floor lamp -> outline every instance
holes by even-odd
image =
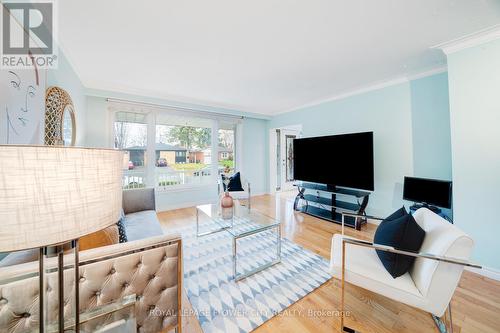
[[[8,252],[39,248],[39,332],[46,332],[49,324],[61,333],[69,322],[77,333],[79,328],[79,299],[78,239],[83,236],[104,229],[118,221],[122,204],[122,178],[123,152],[109,149],[95,149],[49,146],[0,145],[0,252]],[[64,318],[64,269],[74,267],[74,318]],[[57,319],[55,323],[48,316],[46,306],[48,302],[46,295],[47,277],[57,273],[57,300],[50,300],[57,302]],[[70,265],[65,265],[64,258],[70,248],[73,252],[74,260]]]

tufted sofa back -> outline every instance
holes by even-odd
[[[138,332],[156,332],[177,327],[181,302],[182,264],[181,255],[182,245],[180,235],[163,235],[155,237],[88,250],[80,252],[80,271],[79,288],[80,312],[86,311],[101,305],[115,301],[127,295],[135,294],[137,298],[135,306],[135,310]],[[0,268],[0,332],[12,332],[17,333],[35,331],[38,326],[38,261],[29,263]],[[46,296],[49,321],[53,320],[57,314],[57,273],[48,273],[47,278],[47,287]],[[65,271],[65,315],[69,316],[74,310],[73,291],[70,287],[74,280],[74,267],[68,267]],[[56,264],[48,259],[46,266],[50,268]]]

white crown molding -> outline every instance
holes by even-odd
[[[412,81],[431,76],[438,74],[447,72],[447,64],[443,66],[437,67],[433,69],[410,75],[406,77],[408,82]]]
[[[458,51],[483,44],[500,38],[500,24],[462,37],[446,42],[436,45],[430,48],[436,49],[440,49],[447,55],[454,53]]]
[[[447,71],[447,66],[442,66],[433,69],[418,73],[410,75],[398,77],[382,81],[380,81],[355,89],[339,94],[334,95],[298,106],[283,111],[279,111],[271,114],[274,116],[287,113],[299,110],[305,108],[314,106],[333,101],[342,99],[376,90],[382,89],[387,87],[396,85],[408,82],[422,78],[445,72]]]

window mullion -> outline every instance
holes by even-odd
[[[156,138],[156,112],[150,112],[147,116],[147,158],[146,179],[146,183],[148,187],[156,187],[156,176],[155,172],[156,156],[156,148],[155,150],[156,142],[155,144]]]
[[[237,171],[242,172],[240,173],[245,174],[244,170],[243,169],[244,164],[243,161],[243,125],[240,123],[235,125],[235,139],[234,137],[235,142],[234,146],[235,156],[235,168],[237,168]]]
[[[219,129],[219,121],[217,120],[213,120],[212,123],[211,147],[211,169],[212,181],[213,181],[217,182],[218,180],[219,175],[218,170],[218,164],[219,142],[219,137],[218,133]]]

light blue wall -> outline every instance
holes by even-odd
[[[51,86],[57,86],[62,88],[68,92],[73,102],[75,110],[76,126],[76,146],[85,146],[86,128],[86,115],[87,107],[86,102],[85,89],[82,83],[61,49],[58,50],[58,68],[49,70],[47,80],[47,88]]]
[[[443,179],[448,180],[452,180],[451,157],[451,143],[448,86],[448,77],[446,72],[412,81],[410,82],[412,115],[413,153],[414,171],[414,175],[418,177]]]
[[[412,149],[410,87],[409,82],[350,97],[321,104],[278,116],[270,122],[270,127],[275,128],[289,125],[302,124],[303,136],[306,137],[368,131],[374,131],[374,149],[375,191],[371,197],[368,212],[374,215],[386,215],[402,205],[402,181],[404,176],[413,173],[413,161]],[[324,161],[317,163],[362,163],[362,157],[354,155],[349,158],[344,157],[344,161],[334,160],[335,150],[333,147],[331,152],[325,152]]]
[[[410,82],[411,93],[412,113],[413,152],[414,172],[414,176],[418,177],[439,179],[446,180],[452,180],[451,143],[449,102],[448,85],[448,76],[446,72],[441,74],[435,75],[415,80]],[[453,218],[453,209],[443,209],[443,212],[449,217]]]
[[[244,176],[251,184],[253,194],[256,194],[268,193],[269,183],[268,177],[269,175],[269,164],[268,160],[269,156],[268,120],[246,118],[243,123],[243,131],[242,140],[244,156],[243,157],[243,170]]]
[[[85,142],[88,147],[104,147],[111,148],[109,142],[110,132],[108,116],[106,111],[107,105],[105,98],[91,96],[87,96],[86,100],[87,106],[86,133]]]
[[[457,52],[448,56],[448,62],[450,97],[450,110],[453,176],[454,186],[454,218],[456,225],[472,236],[475,241],[474,259],[486,266],[499,270],[500,266],[500,219],[498,213],[500,201],[500,39],[492,42]]]
[[[444,177],[451,174],[450,152],[446,152],[446,147],[449,143],[449,123],[445,121],[449,110],[447,102],[448,90],[445,73],[395,85],[279,115],[270,121],[269,127],[274,128],[302,124],[304,137],[367,131],[374,131],[374,146],[375,188],[368,207],[368,212],[375,215],[384,216],[403,205],[402,190],[404,176],[412,175],[432,177]],[[324,156],[326,163],[340,162],[332,159],[335,151],[333,150]],[[363,160],[354,155],[350,158],[345,158],[344,163],[358,163]],[[437,143],[434,148],[429,149],[428,145],[429,141]],[[421,139],[428,133],[432,133],[432,139]],[[428,119],[430,124],[423,127]]]

